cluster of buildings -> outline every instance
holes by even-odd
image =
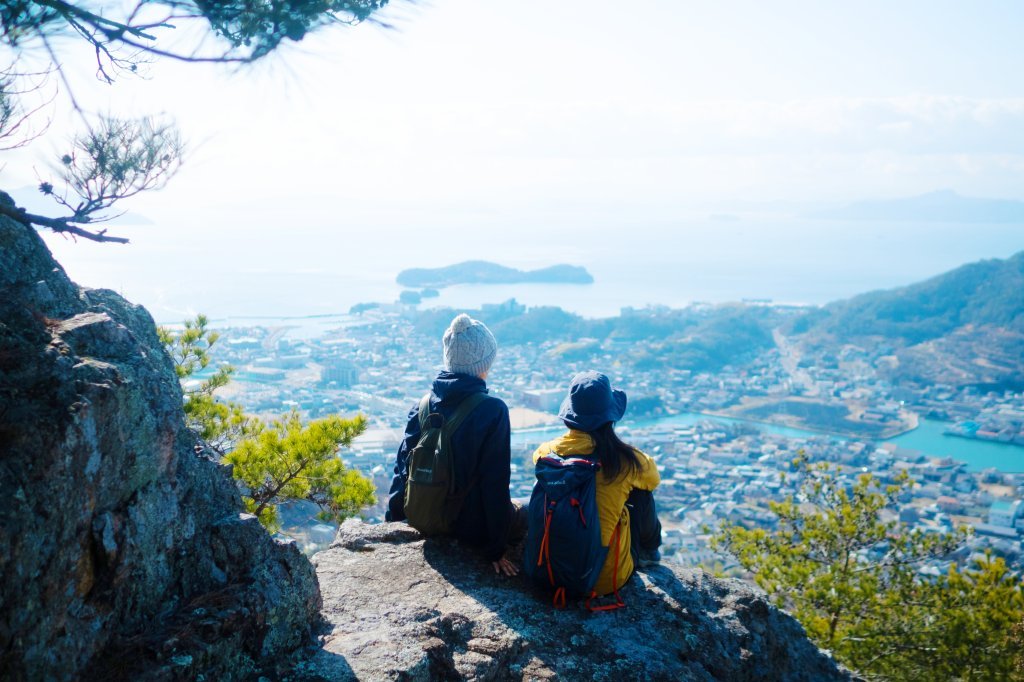
[[[1021,395],[1007,392],[1002,394],[969,395],[968,417],[957,422],[946,431],[950,434],[980,440],[1024,445],[1024,402]]]
[[[800,450],[811,459],[833,462],[849,485],[866,472],[884,484],[906,472],[916,483],[886,515],[926,532],[947,532],[966,525],[975,531],[955,557],[931,561],[922,571],[941,571],[949,560],[964,561],[988,549],[1019,569],[1024,568],[1024,474],[968,471],[964,464],[857,437],[790,437],[768,433],[747,425],[706,421],[684,426],[659,425],[657,417],[683,412],[723,411],[749,398],[811,397],[826,404],[861,404],[860,419],[881,423],[898,419],[908,407],[926,414],[959,418],[965,436],[1012,441],[1022,435],[1024,394],[985,395],[935,386],[915,392],[892,387],[878,370],[878,358],[852,346],[809,362],[781,344],[747,363],[711,373],[633,365],[629,341],[553,338],[517,345],[502,344],[491,374],[491,390],[511,406],[549,415],[556,413],[571,375],[582,369],[601,368],[630,394],[630,417],[651,425],[626,432],[626,439],[656,458],[663,480],[656,496],[664,528],[663,554],[671,561],[731,570],[735,564],[711,547],[710,538],[723,523],[772,529],[776,521],[767,503],[799,495],[800,478],[791,467]],[[224,394],[259,415],[271,417],[293,408],[312,418],[328,414],[366,414],[372,426],[344,455],[346,462],[374,478],[381,501],[365,513],[369,519],[382,519],[394,458],[409,411],[428,388],[441,362],[440,338],[420,332],[400,310],[370,309],[342,320],[332,331],[310,339],[291,339],[284,328],[255,327],[225,330],[213,352],[214,360],[234,364],[237,372]],[[538,427],[513,433],[512,495],[528,498],[534,484],[531,454],[537,445],[557,435],[558,429]]]
[[[882,517],[928,533],[950,533],[963,526],[973,531],[962,547],[951,556],[929,561],[919,568],[924,573],[944,572],[952,560],[964,564],[988,551],[1005,559],[1015,570],[1024,572],[1024,473],[970,472],[963,463],[893,446],[824,436],[799,438],[776,435],[740,425],[726,425],[709,420],[683,427],[654,426],[623,431],[623,437],[655,458],[662,480],[655,496],[663,526],[663,557],[684,565],[701,565],[717,571],[739,571],[733,559],[713,549],[711,539],[724,524],[776,529],[777,517],[769,510],[769,502],[800,497],[803,478],[792,462],[803,454],[812,460],[832,462],[841,485],[852,487],[861,475],[869,474],[882,486],[895,483],[904,472],[915,484],[899,496],[894,506],[884,511]],[[362,436],[347,455],[350,464],[373,476],[382,500],[366,514],[372,520],[382,520],[386,495],[402,430],[398,429],[372,429]],[[512,496],[529,499],[534,484],[532,453],[539,444],[559,433],[555,428],[516,433],[513,439]]]
[[[641,430],[630,434],[630,439],[654,454],[662,471],[662,483],[657,496],[665,529],[664,540],[668,553],[683,564],[700,564],[726,570],[732,567],[730,558],[713,552],[709,537],[725,523],[774,530],[778,520],[769,509],[769,501],[801,500],[802,474],[793,468],[793,460],[804,452],[811,460],[832,462],[841,485],[850,489],[863,474],[869,474],[882,486],[895,483],[904,472],[915,484],[899,496],[894,506],[883,512],[883,520],[897,521],[928,533],[949,533],[962,526],[974,531],[961,549],[952,556],[931,561],[920,567],[923,572],[945,571],[950,561],[966,562],[988,550],[1005,559],[1020,572],[1024,567],[1024,474],[968,471],[965,464],[885,444],[881,447],[866,441],[836,439],[828,436],[801,438],[787,437],[746,429],[737,430],[712,422],[703,422],[691,427],[668,430]]]

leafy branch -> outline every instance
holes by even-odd
[[[388,4],[388,0],[281,0],[274,2],[220,2],[209,0],[143,0],[123,6],[122,12],[92,11],[86,2],[69,2],[65,0],[16,0],[4,3],[0,10],[3,26],[0,42],[20,48],[37,41],[44,45],[55,65],[60,63],[48,39],[54,35],[71,34],[91,45],[96,58],[98,78],[111,83],[119,71],[135,72],[146,57],[151,56],[186,62],[247,63],[262,58],[274,50],[285,40],[299,41],[310,31],[331,23],[355,24],[371,21],[383,26],[388,25],[372,16]],[[202,41],[189,47],[160,47],[160,41],[167,33],[191,23],[203,23],[223,41],[218,49],[204,51]]]
[[[184,150],[177,128],[171,123],[158,123],[149,118],[125,120],[106,115],[99,123],[73,138],[70,151],[61,156],[56,168],[65,189],[59,193],[52,182],[40,182],[39,189],[71,214],[56,218],[30,213],[19,207],[0,205],[0,213],[26,224],[46,227],[56,232],[99,242],[128,243],[126,238],[108,235],[106,229],[96,230],[85,226],[109,220],[116,216],[104,214],[117,203],[145,191],[162,188],[180,167]]]
[[[244,438],[255,436],[262,430],[262,422],[245,414],[241,404],[216,399],[213,392],[227,385],[235,371],[234,367],[223,363],[207,378],[195,384],[194,380],[183,387],[186,423],[199,437],[207,448],[211,450],[218,456],[223,456]],[[173,362],[177,376],[184,381],[207,368],[211,361],[210,350],[221,336],[208,328],[208,317],[200,314],[193,320],[185,320],[182,331],[176,332],[162,327],[158,328],[158,334]]]
[[[357,471],[347,468],[338,454],[339,448],[348,446],[367,426],[363,416],[347,419],[331,416],[304,424],[297,412],[293,411],[270,424],[246,414],[239,403],[219,400],[213,393],[229,382],[234,368],[224,365],[216,369],[210,377],[197,383],[191,377],[207,369],[211,361],[210,350],[221,337],[209,328],[206,316],[200,315],[186,322],[180,331],[158,328],[159,336],[169,354],[177,375],[184,383],[184,409],[187,424],[213,454],[231,464],[234,477],[242,490],[244,504],[268,529],[277,530],[280,526],[277,513],[278,505],[289,500],[306,500],[319,506],[321,519],[336,522],[354,514],[374,500],[374,484]]]
[[[802,481],[797,495],[768,505],[778,521],[773,529],[726,526],[714,537],[713,546],[732,553],[779,605],[791,610],[817,644],[832,651],[836,658],[869,677],[881,679],[1020,679],[1009,675],[1013,664],[1008,634],[1013,624],[1024,620],[1024,583],[1000,559],[984,558],[963,569],[951,562],[947,572],[928,578],[918,571],[926,561],[947,557],[967,540],[968,530],[929,534],[906,526],[893,518],[900,498],[915,485],[905,474],[886,485],[870,474],[846,475],[838,467],[825,463],[810,463],[803,454],[792,463]]]

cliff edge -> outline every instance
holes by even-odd
[[[330,627],[321,650],[300,668],[309,679],[350,680],[406,679],[567,680],[804,680],[811,682],[854,679],[808,640],[803,629],[793,618],[771,605],[760,591],[739,581],[714,579],[702,572],[662,566],[640,571],[621,592],[627,607],[615,611],[591,614],[575,603],[563,610],[554,610],[545,594],[530,587],[524,578],[499,578],[479,557],[450,540],[425,539],[403,523],[369,525],[355,519],[344,522],[332,547],[313,556],[324,599],[323,613]]]
[[[244,514],[235,484],[222,466],[193,453],[194,440],[184,425],[179,382],[148,313],[111,291],[82,289],[70,281],[33,228],[0,217],[0,498],[5,502],[0,525],[0,677],[5,680],[124,679],[238,679],[255,672],[272,670],[310,639],[322,602],[311,565],[295,546],[275,542],[251,515]]]

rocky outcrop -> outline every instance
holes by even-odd
[[[321,603],[313,568],[295,546],[275,542],[251,515],[243,514],[237,491],[225,468],[193,453],[194,440],[184,427],[180,389],[171,361],[163,350],[148,312],[110,291],[78,289],[55,262],[34,229],[0,217],[0,496],[4,501],[0,529],[0,679],[196,679],[234,679],[287,662],[288,655],[309,640]]]
[[[531,679],[600,680],[803,680],[814,682],[852,679],[808,640],[802,627],[791,617],[772,606],[760,591],[739,581],[715,579],[701,572],[661,566],[639,572],[622,591],[627,608],[591,614],[578,605],[555,611],[546,595],[530,587],[524,579],[497,577],[483,561],[451,540],[426,540],[404,524],[368,525],[354,519],[344,523],[332,548],[315,555],[314,560],[324,599],[324,615],[329,624],[322,651],[300,668],[304,676],[334,680]]]
[[[224,467],[193,453],[194,440],[184,427],[179,384],[148,313],[110,291],[81,289],[70,282],[33,229],[0,217],[0,493],[6,506],[0,517],[0,679],[206,680],[258,679],[349,680],[353,679],[842,680],[850,677],[808,641],[801,627],[748,585],[663,566],[639,573],[623,591],[626,609],[591,615],[576,605],[558,612],[522,579],[499,578],[477,556],[450,540],[424,540],[406,525],[345,522],[333,547],[315,557],[316,571],[294,546],[273,541],[251,515],[242,514],[237,491]],[[300,659],[295,654],[326,618],[323,645]]]

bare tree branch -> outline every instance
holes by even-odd
[[[52,70],[33,73],[18,73],[15,63],[0,72],[0,151],[7,151],[25,146],[44,134],[49,127],[51,119],[47,116],[41,126],[37,123],[35,128],[30,127],[33,122],[38,121],[37,114],[52,104],[57,94],[56,88],[49,96],[43,94],[40,103],[27,110],[23,107],[22,99],[30,93],[37,92],[42,93],[47,86]]]
[[[130,242],[126,238],[107,235],[106,230],[90,231],[73,224],[74,217],[51,218],[30,213],[19,207],[0,202],[0,215],[5,215],[26,225],[35,225],[47,227],[56,232],[84,238],[95,242],[124,243]]]

